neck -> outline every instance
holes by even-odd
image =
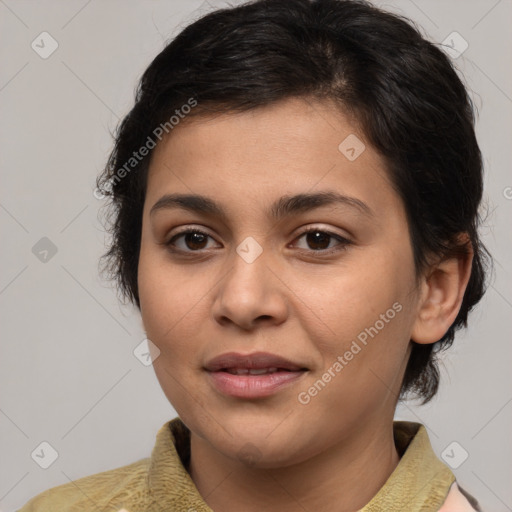
[[[191,432],[191,446],[190,475],[203,498],[212,510],[226,512],[254,512],[264,510],[270,512],[292,512],[300,509],[345,512],[358,510],[368,503],[384,484],[398,464],[399,457],[394,444],[392,425],[388,423],[385,427],[359,429],[340,443],[300,463],[285,467],[266,469],[250,467],[225,456],[213,448],[208,442]]]

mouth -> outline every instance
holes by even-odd
[[[256,399],[268,397],[282,391],[286,388],[294,385],[306,375],[307,370],[291,371],[290,370],[278,370],[266,373],[247,373],[243,374],[220,370],[215,372],[208,372],[209,379],[214,389],[224,395],[244,399]],[[265,372],[265,370],[257,370],[260,372]]]
[[[211,360],[204,368],[207,372],[211,384],[216,391],[228,396],[246,399],[254,399],[267,397],[295,384],[307,374],[309,369],[302,365],[280,356],[262,352],[243,354],[231,352],[221,355]]]
[[[280,372],[294,372],[288,369],[282,368],[270,367],[272,368],[258,368],[260,369],[252,368],[225,368],[217,371],[226,372],[233,375],[251,375],[249,376],[258,375],[267,375],[274,374]],[[296,370],[301,371],[306,369]]]
[[[262,352],[258,352],[247,354],[243,354],[234,352],[230,352],[218,356],[212,359],[205,365],[204,369],[211,372],[224,371],[232,373],[241,371],[241,374],[248,374],[257,375],[263,373],[274,373],[280,371],[295,371],[308,370],[305,366],[278,355]]]

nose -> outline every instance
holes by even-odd
[[[232,266],[216,288],[216,295],[212,306],[214,319],[222,326],[235,325],[244,330],[252,330],[264,324],[269,325],[278,325],[284,322],[288,314],[288,302],[286,298],[286,287],[278,277],[279,271],[274,260],[264,250],[254,261],[246,260],[234,251],[232,262]]]

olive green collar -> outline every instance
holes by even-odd
[[[391,511],[418,512],[428,510],[438,510],[442,505],[455,478],[450,469],[437,458],[431,446],[425,427],[419,423],[394,421],[394,436],[397,449],[402,456],[399,463],[384,485],[368,504],[362,508],[359,512],[387,512]],[[179,417],[168,422],[159,430],[151,458],[148,477],[151,498],[161,506],[165,503],[167,510],[187,510],[187,507],[198,512],[213,512],[199,493],[187,470],[190,457],[190,431]]]
[[[394,421],[394,432],[395,444],[399,453],[403,453],[399,463],[384,485],[368,504],[362,508],[359,512],[380,512],[392,510],[396,512],[437,511],[442,505],[446,498],[451,484],[455,481],[455,477],[449,468],[438,459],[431,446],[427,432],[424,426],[416,422]]]

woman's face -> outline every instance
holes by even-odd
[[[138,278],[142,319],[148,337],[161,351],[153,364],[164,393],[192,433],[227,458],[266,467],[284,466],[305,460],[353,437],[365,438],[383,428],[389,429],[409,351],[410,334],[418,312],[413,257],[404,207],[390,183],[382,161],[357,127],[330,104],[293,99],[245,113],[186,120],[155,148],[150,165],[144,210]],[[264,352],[287,359],[303,371],[280,370],[272,375],[235,375],[223,370],[216,372],[206,370],[212,358],[233,352],[243,356]],[[170,194],[205,197],[215,208],[199,208],[201,202],[161,200]],[[251,367],[242,357],[237,367]],[[202,233],[182,234],[186,229]]]

